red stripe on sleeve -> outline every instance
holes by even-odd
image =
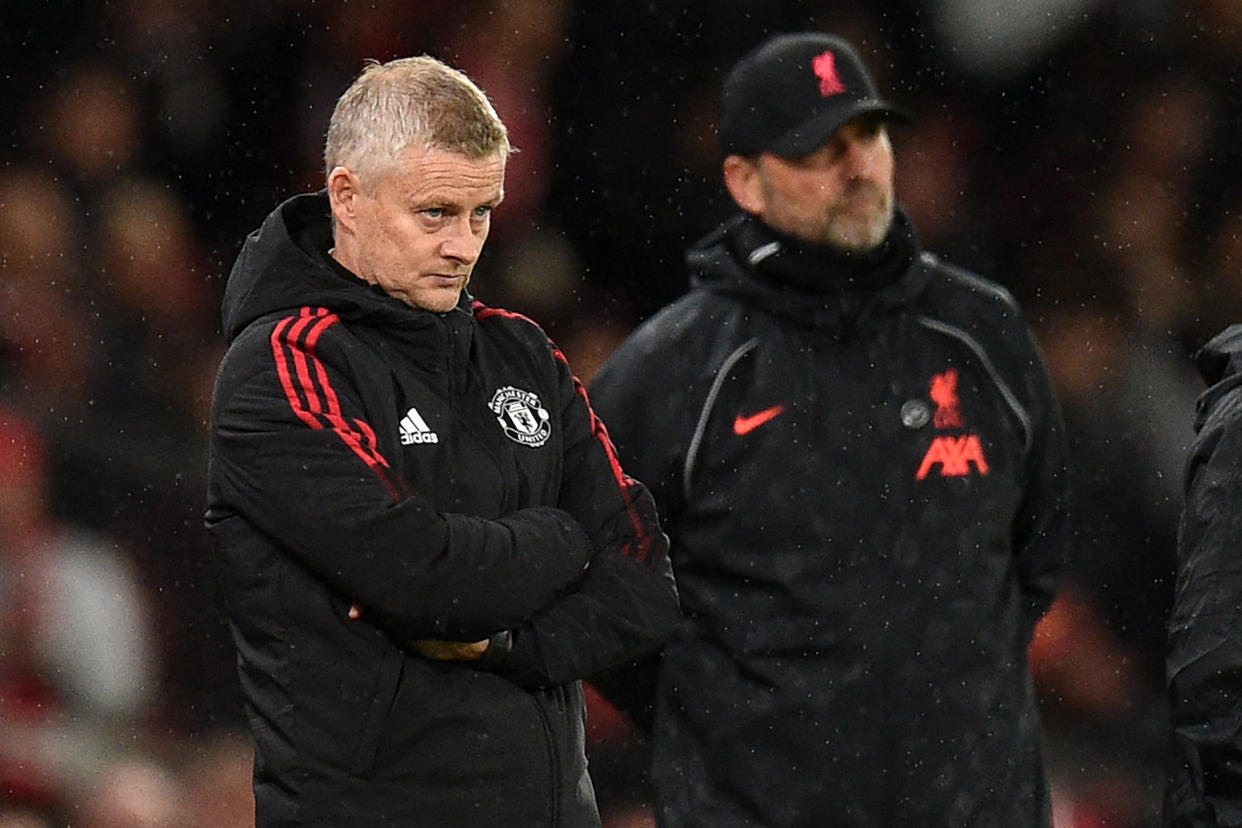
[[[289,317],[280,321],[274,330],[271,339],[276,368],[289,403],[296,415],[313,429],[330,427],[353,452],[376,473],[395,500],[402,499],[401,487],[387,473],[390,464],[379,452],[373,429],[364,420],[354,419],[353,425],[345,418],[325,366],[315,353],[315,347],[324,332],[339,321],[339,317],[323,309],[302,308],[299,317]]]
[[[654,539],[648,532],[631,495],[632,489],[637,482],[624,473],[613,443],[602,420],[595,413],[586,390],[580,380],[571,372],[575,391],[582,400],[588,411],[592,433],[604,450],[635,530],[638,546],[633,556],[640,562],[644,562]],[[553,346],[553,351],[556,358],[569,367],[567,358],[559,348]]]
[[[593,435],[603,448],[607,457],[636,534],[637,549],[625,548],[621,554],[632,555],[640,562],[644,562],[655,539],[647,530],[631,493],[636,481],[624,473],[614,446],[604,424],[594,412],[585,388],[571,370],[575,390],[586,406]],[[524,321],[539,328],[538,324],[522,314],[502,309],[489,307],[476,300],[471,307],[476,319],[481,320],[496,316]],[[568,368],[568,361],[563,352],[548,340],[552,345],[554,356]]]
[[[319,384],[323,388],[329,411],[339,414],[341,410],[338,399],[326,373],[326,367],[316,358],[315,363]],[[338,321],[339,317],[333,315],[324,317],[312,330],[306,339],[308,351],[313,354],[319,339],[326,330]]]
[[[319,397],[311,380],[308,365],[308,353],[297,343],[302,339],[303,333],[314,317],[310,315],[311,308],[304,308],[298,321],[291,326],[287,341],[293,345],[291,349],[298,383],[305,392],[307,403],[311,412],[317,414],[323,412]]]
[[[270,339],[278,375],[287,398],[295,414],[313,429],[321,428],[322,424],[303,405],[293,381],[289,367],[286,343],[289,329],[292,325],[294,317],[290,317],[281,320],[274,329]]]

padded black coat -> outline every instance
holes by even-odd
[[[1166,794],[1164,823],[1172,828],[1213,828],[1242,825],[1242,495],[1242,324],[1225,329],[1196,354],[1196,362],[1208,387],[1197,402],[1196,438],[1191,447],[1185,474],[1185,499],[1178,537],[1178,567],[1174,603],[1170,614],[1167,665],[1172,732],[1171,774]]]
[[[690,252],[693,290],[643,324],[596,375],[591,393],[627,468],[652,488],[669,534],[685,620],[661,657],[655,701],[653,778],[661,826],[1043,826],[1050,822],[1027,649],[1034,625],[1053,599],[1067,543],[1064,441],[1060,413],[1035,342],[1012,298],[998,286],[944,264],[914,247],[904,272],[884,286],[815,294],[756,276],[755,263],[785,252],[750,219],[739,217]],[[624,708],[643,708],[623,691],[646,686],[640,674],[599,682]]]
[[[217,541],[245,702],[256,742],[255,789],[259,826],[592,825],[600,822],[584,757],[585,708],[579,679],[657,646],[670,635],[678,613],[666,546],[648,491],[624,474],[598,420],[561,354],[531,320],[464,299],[445,314],[413,309],[351,275],[328,257],[331,232],[323,193],[296,197],[283,205],[247,240],[230,277],[222,310],[229,347],[219,370],[212,412],[208,524]],[[496,651],[480,662],[439,662],[421,658],[408,647],[416,639],[480,640],[507,630],[512,633],[512,651]],[[348,616],[355,602],[365,609],[359,621]]]

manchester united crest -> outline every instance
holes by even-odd
[[[540,447],[546,443],[551,433],[550,414],[541,404],[536,394],[510,386],[506,386],[497,390],[488,406],[496,416],[505,434],[514,441],[530,447]]]

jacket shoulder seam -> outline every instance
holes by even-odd
[[[950,282],[971,292],[991,299],[1004,305],[1010,310],[1018,312],[1020,308],[1015,297],[1007,288],[991,280],[946,262],[931,252],[925,252],[920,256],[923,264],[943,276]]]

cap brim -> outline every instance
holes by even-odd
[[[824,145],[836,131],[850,121],[865,115],[881,115],[887,120],[906,122],[912,120],[908,112],[885,101],[874,99],[863,99],[819,114],[787,132],[772,142],[765,150],[781,157],[795,157],[805,155]]]

